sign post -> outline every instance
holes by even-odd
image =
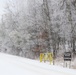
[[[65,52],[64,55],[64,64],[67,68],[69,66],[70,67],[72,56],[71,57],[71,52]]]

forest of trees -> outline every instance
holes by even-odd
[[[62,54],[62,53],[66,51],[65,46],[67,43],[69,48],[72,53],[75,53],[75,49],[76,33],[76,0],[8,0],[8,2],[6,4],[5,10],[5,14],[3,15],[2,16],[0,24],[0,51],[3,52],[12,54],[34,59],[35,57],[38,58],[40,53],[47,52],[53,52],[55,57],[57,56],[60,51],[61,56]]]

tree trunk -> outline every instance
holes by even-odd
[[[43,10],[44,16],[45,28],[48,32],[48,36],[46,41],[47,41],[48,48],[48,52],[52,51],[51,50],[50,41],[51,29],[52,31],[51,27],[52,23],[51,25],[51,20],[50,16],[49,9],[48,1],[47,0],[43,0]]]
[[[73,53],[75,53],[75,39],[73,37]]]

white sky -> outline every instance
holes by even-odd
[[[5,12],[6,4],[7,2],[8,4],[8,0],[0,0],[0,19]],[[16,0],[11,0],[14,1]],[[26,0],[26,1],[27,1],[28,0]]]
[[[3,13],[4,15],[4,12],[5,4],[7,0],[0,0],[0,17],[1,17]]]

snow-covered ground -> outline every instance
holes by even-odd
[[[61,67],[51,65],[43,63],[41,63],[38,61],[28,59],[20,57],[15,56],[2,53],[0,53],[0,75],[76,75],[76,70],[72,69],[69,69]]]

